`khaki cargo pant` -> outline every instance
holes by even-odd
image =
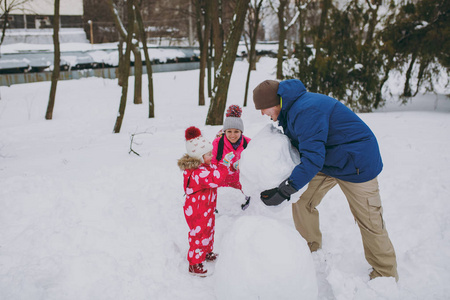
[[[366,260],[380,276],[394,277],[398,280],[396,257],[394,249],[387,232],[382,216],[382,209],[378,186],[377,178],[363,183],[353,183],[341,180],[331,177],[319,172],[310,182],[306,191],[303,193],[298,201],[292,205],[293,217],[296,228],[307,242],[312,252],[322,247],[322,235],[319,226],[319,213],[316,208],[320,203],[327,192],[338,183],[347,198],[352,213],[360,229]]]

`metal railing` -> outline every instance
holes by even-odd
[[[31,83],[36,82],[51,81],[52,71],[44,71],[42,72],[6,74],[0,74],[0,86],[10,86],[14,84]],[[99,68],[95,69],[87,69],[79,70],[61,71],[59,80],[71,80],[92,77],[97,77],[109,79],[116,79],[117,77],[118,68]],[[179,63],[158,64],[152,65],[152,73],[166,72],[183,71],[199,69],[199,62],[181,62]],[[130,67],[130,76],[134,76],[134,67]],[[147,74],[147,69],[143,65],[143,74]]]

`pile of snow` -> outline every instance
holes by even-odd
[[[221,255],[215,270],[215,289],[219,299],[317,299],[318,291],[313,260],[306,242],[293,227],[266,215],[279,215],[291,204],[286,201],[278,207],[265,207],[259,198],[260,192],[277,186],[289,176],[295,166],[300,162],[299,153],[291,144],[288,138],[273,124],[267,124],[252,139],[242,154],[240,163],[241,181],[245,194],[252,197],[251,204],[247,211],[253,216],[242,216],[230,222],[221,242]],[[223,198],[232,198],[231,190],[223,194]],[[293,195],[292,199],[299,198]]]
[[[215,273],[215,288],[217,299],[264,299],[268,300],[277,299],[317,299],[318,291],[313,261],[307,244],[295,229],[284,224],[275,219],[262,216],[242,216],[227,231],[223,238],[220,258],[216,264]]]
[[[251,141],[242,153],[240,163],[240,179],[243,189],[246,194],[258,199],[261,192],[279,186],[281,182],[289,177],[294,167],[300,163],[300,158],[298,150],[294,148],[290,142],[288,137],[282,133],[280,129],[271,124],[267,124]],[[296,201],[297,197],[293,196],[291,200]],[[287,205],[286,201],[281,205]]]

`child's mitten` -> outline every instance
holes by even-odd
[[[240,161],[239,160],[233,163],[233,167],[236,171],[239,170],[239,163]]]
[[[224,165],[228,168],[230,167],[232,159],[236,156],[235,155],[233,152],[230,152],[226,154],[223,159],[223,165]]]

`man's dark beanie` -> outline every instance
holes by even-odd
[[[276,106],[280,104],[280,100],[277,94],[278,89],[279,85],[279,82],[274,80],[265,80],[258,85],[253,91],[253,100],[255,104],[255,108],[258,110],[264,109]]]

